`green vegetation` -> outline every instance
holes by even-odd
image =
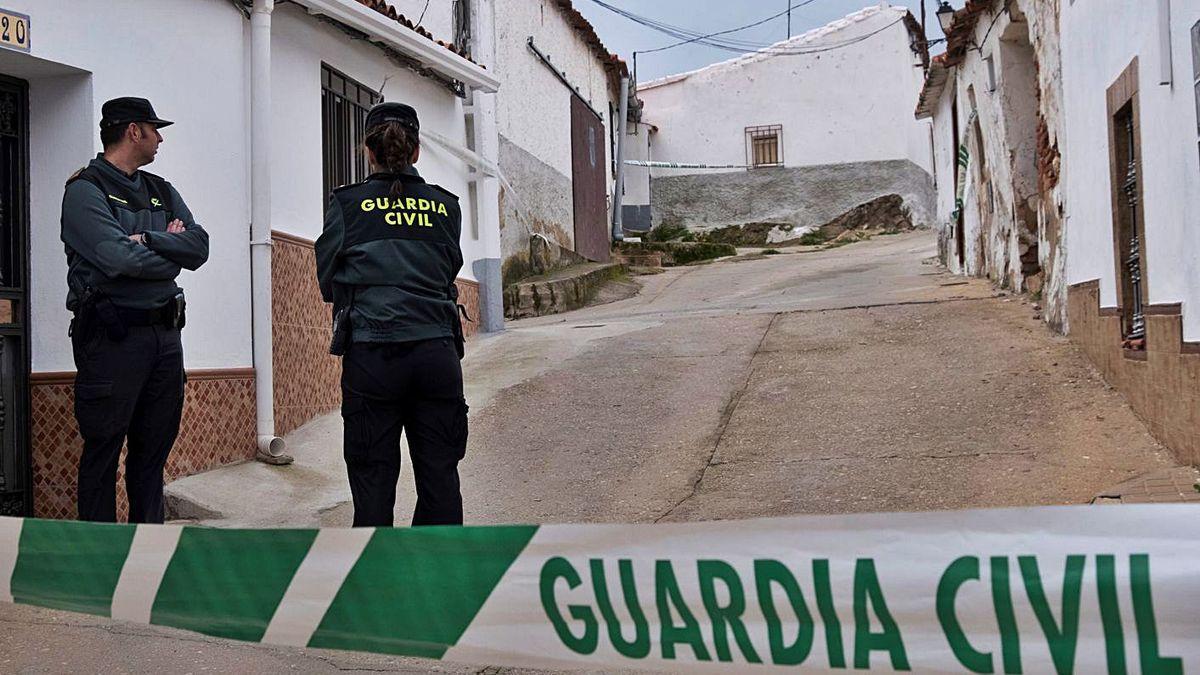
[[[825,243],[828,237],[822,230],[818,229],[806,233],[799,238],[799,243],[802,245],[819,245]]]
[[[651,242],[665,242],[677,239],[683,236],[691,234],[684,225],[673,223],[664,223],[652,229],[645,237],[646,241]]]
[[[645,242],[641,243],[622,243],[618,245],[620,250],[627,252],[650,251],[659,251],[663,253],[663,266],[685,265],[700,261],[709,260],[721,257],[736,255],[736,249],[733,245],[701,242],[690,243],[686,242]]]

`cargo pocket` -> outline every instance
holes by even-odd
[[[341,407],[344,428],[343,441],[343,451],[344,457],[347,462],[364,459],[369,455],[369,448],[370,442],[365,401],[359,397],[344,398]]]
[[[111,404],[114,384],[110,381],[97,381],[95,382],[77,382],[74,389],[75,397],[75,410],[81,433],[84,438],[102,436],[107,435],[107,430],[116,423]]]
[[[459,400],[457,409],[455,413],[451,436],[456,455],[459,460],[465,457],[469,431],[468,424],[468,417],[469,407],[464,398]]]

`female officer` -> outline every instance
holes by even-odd
[[[334,302],[334,342],[330,352],[344,355],[342,381],[345,458],[354,506],[354,526],[391,526],[401,462],[400,436],[406,429],[418,497],[412,525],[462,524],[463,516],[457,464],[464,457],[468,430],[460,362],[462,346],[454,282],[464,260],[459,245],[461,214],[456,195],[424,181],[414,167],[420,155],[418,114],[411,106],[390,102],[373,106],[366,118],[364,147],[372,172],[365,181],[336,189],[331,195],[322,234],[315,245],[319,286],[325,302]]]

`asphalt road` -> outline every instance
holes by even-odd
[[[1108,388],[1064,338],[1050,334],[1024,300],[995,293],[987,282],[949,277],[934,266],[932,233],[887,236],[836,249],[721,261],[639,278],[644,287],[636,297],[563,315],[516,322],[504,334],[476,341],[466,365],[473,434],[462,470],[467,519],[470,523],[627,522],[722,519],[793,514],[1084,503],[1107,487],[1141,473],[1170,466],[1169,454],[1154,442],[1117,393]],[[5,607],[0,609],[0,672],[299,672],[476,670],[380,656],[263,647],[37,609]],[[290,474],[253,466],[240,469],[245,480],[284,482],[265,492],[279,508],[248,502],[231,517],[248,524],[349,524],[345,488],[337,476],[337,416],[310,424],[294,442],[301,471]],[[304,508],[289,508],[279,497],[296,490],[299,475],[324,492]],[[403,473],[398,523],[411,517],[411,473]],[[217,481],[227,486],[240,474],[230,470]]]

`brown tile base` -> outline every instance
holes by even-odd
[[[1114,502],[1134,504],[1153,503],[1170,503],[1189,502],[1200,503],[1200,471],[1192,467],[1176,467],[1152,472],[1121,483],[1106,490],[1094,498],[1093,503],[1109,503]]]
[[[255,413],[253,369],[189,370],[180,433],[166,466],[166,481],[253,458],[255,451],[254,425]],[[34,516],[44,518],[73,518],[77,517],[76,496],[77,468],[82,446],[73,412],[73,373],[36,373],[31,377],[34,501]],[[118,501],[119,519],[126,516],[127,504],[123,484],[123,456],[118,471]]]
[[[1068,291],[1069,339],[1083,350],[1109,383],[1122,393],[1132,408],[1146,423],[1154,437],[1171,449],[1181,463],[1200,465],[1200,358],[1194,343],[1183,343],[1180,308],[1178,304],[1148,306],[1146,313],[1147,349],[1132,353],[1122,348],[1121,317],[1118,311],[1099,307],[1099,289],[1097,280],[1071,286]]]

